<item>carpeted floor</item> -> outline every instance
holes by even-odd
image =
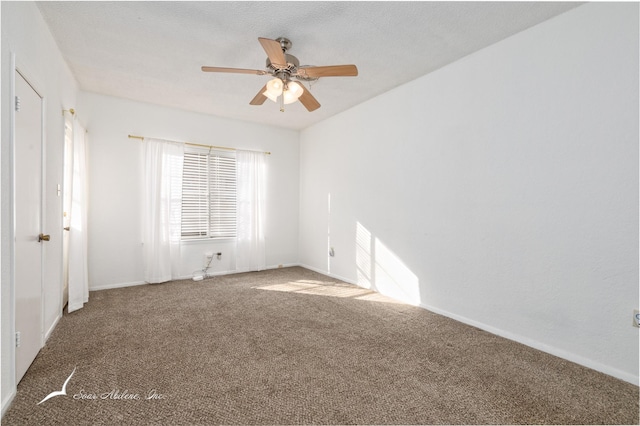
[[[638,387],[419,308],[397,303],[373,293],[297,267],[219,277],[198,282],[184,281],[92,292],[86,308],[64,316],[18,387],[17,397],[1,422],[6,425],[83,424],[455,424],[639,424]],[[49,393],[59,390],[75,368],[64,394],[37,405]]]

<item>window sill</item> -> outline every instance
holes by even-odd
[[[203,244],[209,244],[226,243],[235,242],[236,238],[234,237],[227,237],[223,238],[213,238],[191,239],[184,239],[180,241],[180,245]]]

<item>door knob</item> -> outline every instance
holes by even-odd
[[[45,241],[50,241],[50,235],[40,233],[42,234],[39,235],[38,242]]]

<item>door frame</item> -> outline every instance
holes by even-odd
[[[20,74],[41,99],[41,136],[40,140],[41,146],[41,184],[40,207],[41,211],[40,218],[41,233],[45,222],[46,202],[45,196],[46,180],[46,126],[45,114],[46,108],[46,100],[41,89],[42,86],[30,71],[26,65],[16,59],[15,53],[11,51],[10,98],[10,142],[9,146],[10,166],[9,174],[10,182],[9,188],[10,192],[9,200],[10,220],[9,232],[10,284],[9,289],[11,301],[10,322],[11,337],[10,348],[10,379],[12,383],[12,395],[8,398],[13,399],[17,390],[16,373],[16,348],[15,344],[16,328],[16,293],[15,286],[16,254],[15,247],[16,225],[16,204],[15,200],[16,190],[16,126],[15,119],[16,73]],[[41,298],[40,309],[41,313],[40,336],[40,350],[44,345],[45,322],[44,313],[44,298]],[[44,294],[44,270],[45,260],[43,244],[40,249],[42,253],[40,266],[43,273],[41,277],[40,288],[41,293]]]
[[[71,195],[73,183],[74,151],[74,126],[75,114],[72,110],[63,110],[63,128],[64,132],[63,161],[63,168],[61,192],[62,219],[61,250],[62,256],[61,305],[60,312],[64,312],[65,302],[65,292],[67,297],[67,305],[68,303],[69,247],[70,233],[64,225],[69,225],[71,211],[71,207],[66,204],[68,196],[72,205]],[[71,137],[69,147],[67,143],[67,118],[71,127]],[[68,112],[72,115],[69,117],[65,112]],[[69,162],[69,156],[72,156]]]

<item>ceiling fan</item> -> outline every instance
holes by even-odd
[[[257,70],[233,68],[202,66],[202,71],[207,72],[237,73],[242,74],[269,75],[275,77],[267,83],[250,102],[251,105],[262,105],[267,98],[275,102],[280,98],[280,111],[284,111],[284,105],[299,100],[309,112],[319,109],[320,104],[300,82],[292,80],[292,78],[303,81],[314,81],[322,77],[351,76],[358,76],[358,71],[356,65],[308,66],[300,66],[299,61],[295,56],[285,53],[292,45],[291,41],[283,37],[274,40],[263,38],[257,38],[268,56],[266,63],[266,70]]]

